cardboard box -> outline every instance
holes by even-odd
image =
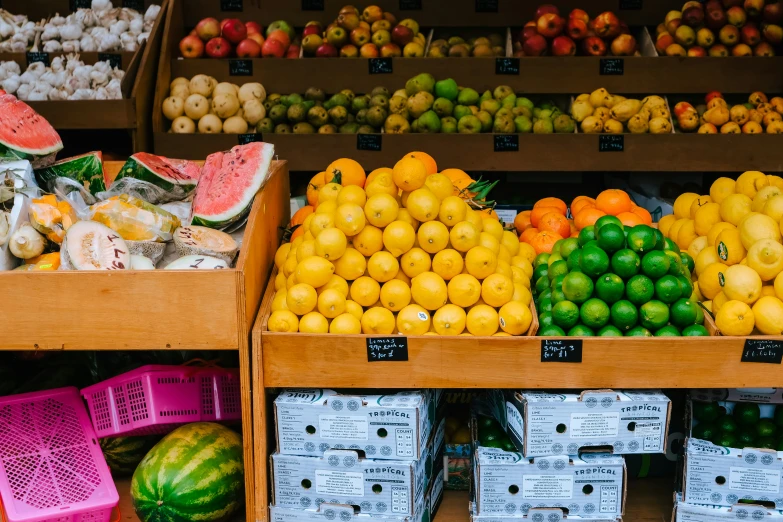
[[[593,522],[622,522],[622,517],[591,517],[587,518],[574,515],[569,515],[559,508],[531,508],[526,515],[479,515],[475,513],[475,505],[471,504],[471,522],[511,522],[527,520],[538,522],[586,521]]]
[[[529,459],[519,454],[492,448],[478,447],[475,457],[475,501],[478,515],[525,515],[534,507],[564,507],[573,515],[597,516],[606,515],[613,517],[623,514],[626,488],[625,462],[623,458],[603,453],[587,453],[580,457],[554,456]]]
[[[404,391],[388,395],[343,395],[331,390],[321,389],[304,390],[285,390],[274,401],[275,421],[279,454],[320,456],[333,449],[351,449],[363,452],[364,456],[371,459],[416,460],[421,458],[432,431],[436,416],[436,391]]]
[[[742,449],[729,448],[715,445],[708,441],[691,438],[686,440],[683,484],[684,488],[684,502],[696,504],[706,504],[730,507],[739,501],[759,501],[772,508],[783,509],[783,490],[781,476],[783,469],[783,453],[772,450],[746,448]]]
[[[783,388],[764,388],[760,389],[696,389],[690,390],[686,404],[685,421],[685,427],[688,434],[692,436],[692,428],[698,424],[698,419],[694,419],[694,403],[705,402],[715,402],[729,413],[733,412],[735,404],[741,402],[746,402],[759,404],[760,412],[760,418],[770,419],[774,417],[775,408],[783,403]]]
[[[583,392],[579,394],[559,394],[524,391],[508,395],[505,411],[507,429],[515,443],[522,451],[525,457],[534,457],[550,455],[576,455],[583,447],[603,447],[615,454],[665,453],[667,436],[671,410],[671,402],[662,392],[655,390],[623,391],[597,390]]]
[[[687,504],[683,502],[677,502],[674,507],[672,522],[707,522],[726,521],[747,520],[758,521],[762,520],[777,521],[783,521],[783,511],[772,510],[759,505],[749,504],[737,504],[731,507],[726,507],[707,505],[699,505]]]

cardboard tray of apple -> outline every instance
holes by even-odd
[[[671,10],[656,28],[656,38],[655,47],[660,56],[717,57],[733,56],[738,57],[771,57],[781,53],[783,41],[783,2],[768,0],[710,0],[703,4],[697,1],[687,1],[680,10]]]
[[[702,98],[690,97],[683,99],[673,106],[675,132],[681,133],[718,134],[783,134],[783,97],[770,97],[762,92],[753,92],[749,96],[735,95],[724,95],[717,91],[712,91]]]
[[[187,59],[208,58],[224,59],[229,58],[299,58],[301,50],[300,41],[293,27],[286,21],[275,21],[264,30],[258,22],[252,21],[243,22],[237,18],[226,18],[220,21],[215,17],[201,19],[194,29],[179,41],[180,56]]]

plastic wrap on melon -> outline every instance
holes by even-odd
[[[37,231],[45,236],[54,243],[61,244],[69,227],[78,220],[76,213],[72,206],[66,201],[57,199],[55,195],[46,195],[38,199],[33,199],[30,204],[29,211],[29,218],[32,225]]]
[[[90,219],[101,223],[117,232],[124,240],[139,241],[151,241],[166,242],[172,240],[173,233],[180,225],[180,219],[161,208],[135,197],[123,194],[95,204],[90,207]]]

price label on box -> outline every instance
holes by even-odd
[[[382,134],[357,134],[357,150],[369,151],[376,152],[380,152],[382,149]]]
[[[373,75],[380,74],[393,74],[393,62],[391,57],[385,57],[383,58],[373,58],[369,59],[369,74]]]
[[[520,58],[496,58],[496,75],[520,75]]]
[[[741,362],[765,363],[772,364],[780,364],[783,360],[783,341],[759,339],[746,339],[744,344]]]
[[[601,58],[599,65],[599,75],[624,75],[624,60],[621,58]]]
[[[582,363],[582,347],[583,341],[578,339],[560,340],[553,340],[545,339],[541,341],[541,362],[578,363]]]
[[[239,145],[242,145],[255,142],[263,142],[263,133],[248,133],[244,134],[238,134],[238,141]]]
[[[226,12],[243,12],[243,0],[220,0],[220,7],[221,11]]]
[[[643,0],[619,0],[619,10],[639,10],[643,9]]]
[[[253,76],[253,64],[252,60],[248,59],[233,59],[229,61],[229,76]]]
[[[325,11],[324,0],[302,0],[302,11]]]
[[[494,135],[494,152],[519,152],[519,136],[515,134],[511,135],[501,134]]]
[[[422,8],[422,0],[399,0],[399,10],[404,11],[412,11],[410,10],[420,11]]]
[[[33,63],[38,62],[42,63],[49,68],[50,64],[50,57],[49,53],[43,52],[26,52],[26,58],[28,66]]]
[[[624,152],[624,135],[614,135],[600,134],[599,137],[599,152]]]
[[[117,53],[98,53],[98,61],[105,61],[109,63],[112,68],[122,69],[121,55]]]
[[[408,361],[408,341],[407,337],[397,336],[392,336],[388,337],[366,337],[367,357],[368,362],[387,362],[394,361],[399,362]]]

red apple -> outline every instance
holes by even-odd
[[[245,23],[246,30],[248,35],[253,34],[260,33],[258,34],[262,33],[262,29],[261,25],[257,22],[253,21],[250,21]]]
[[[731,46],[737,44],[740,39],[740,34],[739,30],[736,26],[732,25],[725,25],[719,32],[719,39],[721,43],[727,46]]]
[[[303,33],[303,37],[311,34],[315,34],[319,35],[323,32],[320,26],[321,25],[309,25],[304,28]]]
[[[228,40],[231,44],[237,44],[246,38],[247,34],[247,31],[244,24],[238,19],[228,19],[222,29],[222,36]]]
[[[744,8],[748,16],[754,18],[761,16],[763,12],[765,5],[765,0],[744,0]]]
[[[523,29],[521,35],[520,41],[523,43],[529,38],[534,35],[539,33],[538,32],[535,22],[528,22]]]
[[[783,40],[783,28],[779,25],[773,24],[769,24],[764,27],[763,31],[763,35],[766,40],[770,43],[774,45],[779,45]]]
[[[726,13],[722,8],[718,9],[707,10],[705,20],[706,26],[714,31],[718,31],[729,22],[728,21]]]
[[[721,92],[717,91],[710,91],[705,97],[705,103],[708,104],[714,99],[717,98],[723,99],[724,98]]]
[[[673,36],[668,33],[660,34],[656,41],[655,46],[659,54],[664,55],[667,47],[675,42]]]
[[[621,24],[619,18],[613,13],[608,11],[598,15],[593,21],[593,29],[597,36],[604,38],[612,38],[618,36],[621,30]]]
[[[626,34],[621,34],[612,41],[610,49],[613,55],[618,56],[632,56],[636,50],[637,42],[633,36]]]
[[[554,39],[551,46],[551,54],[555,56],[572,56],[576,54],[576,45],[572,39],[567,36],[560,35]]]
[[[526,56],[541,56],[546,54],[547,48],[547,41],[541,34],[536,34],[524,42],[523,49]]]
[[[328,58],[338,57],[339,55],[338,49],[333,45],[329,43],[324,43],[317,49],[316,54],[317,57]]]
[[[722,44],[716,44],[711,47],[708,52],[709,56],[714,57],[724,57],[728,56],[729,52],[728,48]]]
[[[700,5],[694,5],[689,7],[682,12],[682,18],[684,23],[689,26],[695,28],[701,25],[705,17],[705,13],[703,9]]]
[[[688,111],[695,111],[695,109],[690,103],[686,102],[678,102],[674,108],[674,113],[676,117],[680,117],[684,113]]]
[[[551,4],[544,4],[539,6],[535,13],[534,20],[536,21],[544,15],[549,14],[559,15],[559,11],[557,7]]]
[[[195,29],[197,34],[202,41],[206,42],[215,37],[219,36],[221,31],[219,21],[214,18],[205,18],[198,23]]]
[[[402,51],[398,45],[394,43],[387,43],[380,48],[380,53],[381,57],[402,57]]]
[[[262,46],[262,57],[281,58],[285,55],[287,48],[280,39],[267,38]]]
[[[745,25],[747,18],[747,13],[741,7],[735,6],[727,10],[726,14],[729,23],[734,26],[739,28]]]
[[[761,40],[761,33],[758,28],[754,23],[748,23],[740,29],[741,37],[742,42],[752,47],[759,43]]]
[[[588,13],[581,9],[573,9],[569,14],[569,20],[580,20],[587,24],[589,23],[590,19]]]
[[[180,41],[179,48],[183,57],[188,58],[198,58],[203,55],[205,48],[204,44],[198,36],[189,35],[185,37]]]
[[[232,50],[232,47],[229,41],[222,37],[217,37],[211,39],[206,45],[206,54],[213,58],[227,58],[230,54]]]
[[[290,59],[296,59],[300,57],[300,53],[301,49],[299,45],[293,45],[289,46],[288,50],[286,52],[285,58]]]
[[[567,26],[567,32],[572,39],[576,40],[580,40],[586,37],[588,33],[588,29],[587,25],[583,20],[574,18],[575,19],[569,19]]]
[[[248,38],[243,40],[237,45],[236,52],[237,56],[241,58],[255,58],[261,56],[262,46],[255,41]]]
[[[247,38],[256,42],[260,46],[262,46],[265,40],[262,34],[260,32],[258,33],[249,34]]]
[[[732,56],[744,57],[753,55],[753,51],[750,46],[745,44],[741,43],[735,46],[732,50]]]
[[[553,38],[561,34],[564,27],[564,20],[559,15],[552,13],[545,13],[537,19],[537,29],[539,34],[546,37]]]
[[[369,42],[372,36],[370,30],[363,27],[357,27],[351,31],[350,36],[350,41],[359,48],[365,44]]]
[[[350,58],[357,58],[359,55],[359,50],[354,44],[349,44],[342,47],[339,52],[339,57]]]
[[[195,28],[193,29],[192,29],[188,35],[190,36],[194,36],[198,37],[198,34]]]
[[[289,35],[284,30],[277,30],[273,31],[267,35],[267,39],[275,39],[280,41],[286,49],[290,45],[291,41]]]
[[[760,42],[754,49],[754,55],[757,56],[767,56],[767,57],[776,55],[775,51],[772,45],[767,42]]]
[[[392,29],[391,34],[391,40],[402,48],[413,40],[414,36],[413,31],[409,28],[405,26],[401,25],[397,25]]]
[[[220,21],[220,28],[222,34],[223,29],[228,22],[232,20],[233,19],[224,19]]]
[[[362,45],[358,52],[362,58],[377,58],[380,54],[378,48],[375,44],[369,43]]]
[[[705,11],[709,11],[715,9],[723,9],[722,3],[718,0],[708,0],[704,5],[704,7]]]
[[[764,7],[763,13],[763,17],[765,22],[773,24],[778,24],[783,18],[783,3],[779,1],[775,2],[769,3]]]
[[[692,57],[705,57],[708,55],[707,54],[706,50],[702,47],[698,46],[690,47],[687,51],[687,56]]]
[[[582,41],[582,45],[584,53],[588,55],[595,56],[602,56],[606,55],[607,50],[606,45],[602,39],[596,36],[589,36]]]

